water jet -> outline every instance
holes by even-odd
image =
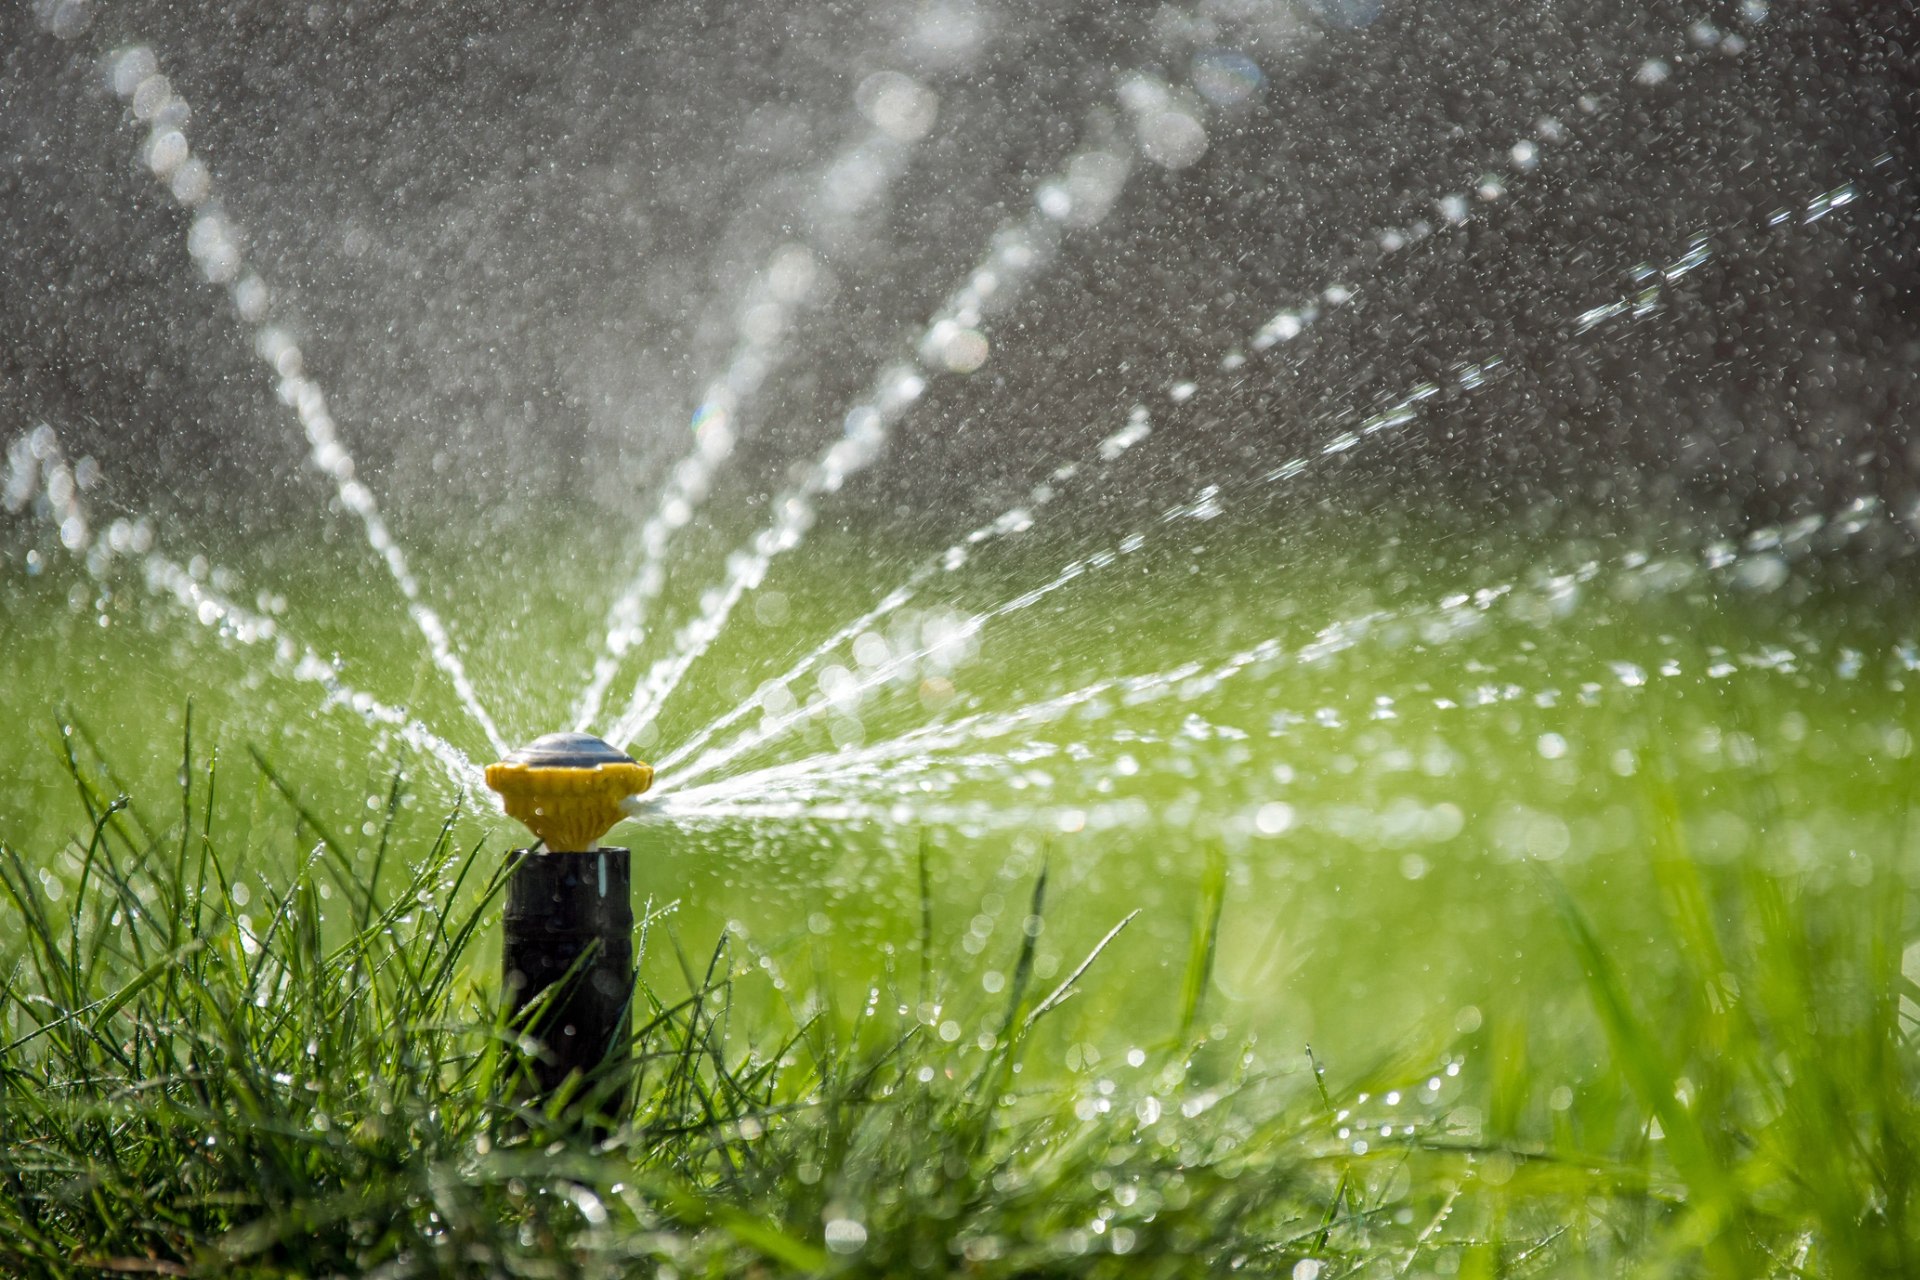
[[[599,840],[623,815],[622,802],[651,786],[653,769],[589,734],[559,733],[543,736],[486,768],[486,784],[501,795],[504,808],[536,835],[536,846],[513,851],[516,861],[507,884],[501,970],[511,1018],[536,1044],[529,1066],[541,1097],[551,1097],[576,1075],[584,1081],[623,1058],[634,981],[629,849],[599,846]],[[620,1110],[624,1087],[600,1091],[596,1110],[608,1115]]]
[[[797,937],[843,979],[866,945],[912,932],[915,832],[940,827],[970,843],[939,908],[1011,928],[997,869],[1056,839],[1087,881],[1078,912],[1181,906],[1193,842],[1223,842],[1247,896],[1291,906],[1286,946],[1228,938],[1221,970],[1265,1031],[1311,1016],[1323,1050],[1365,1050],[1378,1025],[1463,995],[1491,935],[1547,953],[1507,861],[1548,859],[1595,880],[1645,766],[1622,728],[1679,705],[1700,776],[1756,770],[1734,703],[1754,698],[1792,819],[1846,850],[1911,739],[1912,613],[1875,549],[1907,547],[1913,450],[1901,424],[1910,152],[1885,125],[1892,76],[1847,35],[1851,0],[1809,6],[1389,6],[1349,31],[1279,0],[1115,27],[1095,58],[1084,29],[980,11],[978,48],[934,64],[889,37],[760,103],[757,58],[709,48],[701,22],[586,42],[575,23],[515,18],[512,45],[562,54],[510,94],[479,64],[440,80],[374,22],[305,33],[329,58],[291,59],[277,25],[103,16],[87,39],[27,40],[5,74],[23,174],[0,253],[28,282],[0,320],[39,390],[0,392],[0,575],[15,718],[62,689],[108,731],[161,723],[183,696],[289,758],[403,755],[422,802],[452,807],[494,759],[507,809],[534,830],[512,871],[511,936],[579,893],[572,956],[543,974],[509,960],[521,1021],[542,1020],[627,899],[625,852],[604,848],[632,750],[668,775],[626,814],[670,823],[688,932],[739,922],[767,947]],[[553,527],[548,501],[588,479],[593,515],[630,535],[589,555]],[[316,789],[311,806],[345,835],[378,835],[381,787]],[[1475,920],[1394,972],[1370,938],[1438,918]],[[1698,798],[1700,838],[1730,861],[1760,848],[1719,795]],[[1360,994],[1256,970],[1278,954],[1315,955],[1313,975],[1375,973]],[[10,815],[50,814],[62,776],[10,770]],[[381,106],[416,132],[355,127],[359,82],[419,94]],[[207,470],[223,459],[284,496],[230,504]],[[508,752],[548,726],[600,734],[535,761]],[[537,594],[579,626],[496,626]],[[561,811],[530,782],[548,774],[583,787]],[[459,22],[420,33],[475,58]],[[1254,31],[1254,10],[1302,19]],[[253,894],[289,880],[263,864]]]

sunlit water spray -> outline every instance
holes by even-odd
[[[185,565],[158,550],[151,520],[118,518],[101,527],[91,521],[82,494],[100,483],[101,470],[91,457],[69,466],[51,426],[42,424],[11,442],[4,488],[0,490],[0,507],[14,514],[40,503],[62,547],[82,564],[101,591],[109,591],[117,563],[132,561],[148,594],[172,604],[187,618],[235,647],[267,653],[271,666],[296,682],[318,687],[325,708],[347,710],[370,726],[391,733],[441,766],[456,790],[476,790],[482,775],[470,758],[415,717],[345,682],[333,665],[292,634],[274,611],[285,603],[262,595],[258,608],[250,608],[231,599],[238,577],[195,556]],[[45,562],[37,549],[28,552],[29,569],[37,572]]]
[[[792,712],[769,718],[725,747],[711,750],[671,776],[667,785],[679,787],[722,768],[739,757],[808,722],[911,675],[935,650],[925,645],[882,661],[841,689],[823,692]],[[1638,270],[1632,290],[1567,318],[1565,341],[1581,341],[1660,312],[1665,303],[1667,289],[1713,260],[1709,237],[1697,236],[1665,265]],[[1423,382],[1379,410],[1354,419],[1315,448],[1290,459],[1261,477],[1265,483],[1291,482],[1324,460],[1344,454],[1368,439],[1409,427],[1444,390],[1438,383]],[[1137,531],[1108,548],[1068,563],[1048,582],[966,619],[956,629],[961,640],[977,636],[989,623],[1029,609],[1085,577],[1122,561],[1146,544],[1148,533]],[[1849,183],[1800,202],[1799,211],[1774,218],[1774,227],[1810,226],[1852,203],[1858,191]],[[1508,375],[1511,363],[1503,356],[1454,367],[1450,391],[1467,396]],[[1204,485],[1191,500],[1165,509],[1159,526],[1214,519],[1223,511],[1220,485]]]
[[[792,762],[775,768],[786,772],[758,771],[754,774],[740,775],[703,786],[684,786],[688,782],[712,775],[735,763],[746,753],[769,743],[782,732],[826,712],[828,702],[841,709],[850,700],[856,704],[884,683],[895,683],[911,673],[906,666],[883,679],[875,682],[859,679],[813,701],[790,718],[774,717],[760,725],[759,733],[773,732],[764,738],[751,733],[715,751],[706,750],[713,739],[751,713],[756,703],[747,703],[735,708],[675,749],[662,764],[691,761],[691,767],[678,779],[669,779],[684,785],[677,795],[669,796],[655,812],[670,812],[677,806],[682,813],[719,812],[726,808],[725,795],[738,793],[715,790],[734,787],[743,778],[751,778],[775,792],[786,789],[789,798],[778,803],[795,803],[807,796],[823,799],[831,798],[839,784],[871,786],[904,784],[929,762],[941,755],[963,750],[1013,734],[1028,734],[1037,723],[1026,707],[1010,713],[992,713],[1000,719],[969,719],[928,726],[915,732],[921,736],[906,735],[871,747],[833,753],[826,757]],[[804,511],[783,501],[775,525],[767,532],[774,540],[764,546],[758,539],[751,549],[751,555],[743,551],[729,566],[729,576],[726,589],[711,593],[701,604],[706,614],[682,632],[674,654],[658,663],[638,688],[620,725],[637,734],[647,729],[663,704],[685,677],[688,670],[714,640],[726,623],[728,614],[741,597],[755,588],[766,571],[766,561],[799,543],[812,519],[812,501],[832,491],[849,476],[866,464],[858,449],[842,454],[836,475],[824,470],[833,457],[831,452],[817,463],[805,482],[789,493],[785,498],[800,497]],[[834,637],[802,659],[779,682],[784,683],[805,674],[840,645],[856,638],[884,617],[905,607],[936,573],[956,568],[965,562],[970,551],[982,543],[1023,531],[1034,523],[1037,513],[1053,501],[1053,496],[1078,478],[1075,463],[1055,470],[1047,481],[1031,490],[1025,501],[971,532],[943,553],[917,567],[900,586],[882,598],[879,604],[835,633]],[[855,411],[868,410],[876,413],[886,396],[893,395],[900,401],[896,416],[904,414],[926,377],[944,371],[965,372],[964,363],[977,355],[984,359],[986,336],[977,318],[972,325],[962,325],[960,321],[972,318],[962,309],[956,310],[951,303],[949,309],[926,328],[914,360],[877,384],[868,402]],[[1665,285],[1681,278],[1702,266],[1712,254],[1707,242],[1703,240],[1687,246],[1687,250],[1662,267],[1651,268],[1631,292],[1605,301],[1573,318],[1568,327],[1569,337],[1582,337],[1589,333],[1607,331],[1620,324],[1650,315],[1662,306],[1661,291]],[[1346,429],[1322,441],[1317,447],[1270,470],[1264,477],[1269,481],[1287,480],[1302,474],[1320,458],[1333,457],[1352,450],[1370,437],[1393,431],[1417,420],[1424,406],[1440,392],[1436,384],[1423,384],[1377,413],[1362,417],[1357,415],[1345,425]],[[1142,133],[1130,146],[1151,157],[1153,147],[1179,146],[1183,126],[1166,124],[1164,116],[1182,114],[1184,99],[1163,84],[1136,80],[1127,82],[1122,96]],[[184,576],[161,573],[156,581],[150,574],[149,582],[153,589],[174,598],[209,626],[232,627],[243,632],[256,629],[257,621],[273,622],[271,618],[252,618],[242,609],[200,585],[191,573],[183,571]],[[1344,305],[1355,296],[1348,283],[1330,283],[1306,305],[1278,313],[1242,344],[1256,355],[1282,346],[1313,324],[1327,310]],[[987,621],[1027,609],[1072,583],[1115,562],[1114,558],[1128,554],[1142,543],[1127,539],[1102,552],[1071,563],[1050,583],[1017,597],[960,624],[965,639],[977,635]],[[1415,220],[1404,229],[1381,232],[1378,241],[1382,256],[1392,253],[1413,240],[1465,221],[1482,202],[1497,202],[1505,190],[1505,180],[1484,180],[1470,195],[1456,194],[1443,197],[1434,203],[1440,214],[1438,227]],[[317,388],[311,388],[311,396],[303,395],[304,385],[309,386],[301,372],[298,348],[265,339],[264,317],[246,317],[250,320],[261,319],[263,327],[257,331],[265,343],[264,356],[270,348],[275,354],[268,357],[283,378],[283,394],[288,395],[300,413],[317,461],[322,463],[323,441],[309,422],[309,409],[332,429]],[[213,231],[201,232],[201,222],[195,222],[198,245],[193,251],[212,281],[229,284],[237,309],[243,308],[242,287],[250,280],[258,284],[257,277],[245,272],[246,279],[239,278],[245,269],[236,249],[232,251],[233,263],[226,262],[233,235],[231,228],[215,222]],[[1202,694],[1209,670],[1195,663],[1185,663],[1148,676],[1124,678],[1141,683],[1119,692],[1126,697],[1137,697],[1141,703],[1162,698],[1179,698],[1184,702],[1190,694],[1197,698]],[[1541,117],[1535,137],[1515,144],[1509,153],[1515,176],[1532,173],[1551,146],[1567,136],[1557,117]],[[1147,436],[1151,428],[1151,416],[1143,406],[1134,412],[1120,430],[1107,437],[1099,447],[1100,463],[1116,462]],[[1211,519],[1222,510],[1222,495],[1216,486],[1203,486],[1192,500],[1167,509],[1163,514],[1163,521],[1171,525],[1186,521]],[[1512,366],[1502,357],[1457,368],[1451,376],[1457,380],[1457,390],[1468,394],[1512,372]],[[1787,221],[1803,224],[1820,221],[1835,209],[1843,208],[1856,197],[1853,188],[1843,186],[1789,214]],[[745,328],[742,341],[735,349],[733,363],[722,380],[750,390],[754,384],[751,377],[735,377],[743,367],[750,375],[756,362],[778,357],[773,346],[749,350]],[[1070,200],[1062,205],[1056,190],[1044,187],[1039,195],[1040,211],[1038,225],[1049,225],[1045,219],[1060,221],[1072,206]],[[977,752],[959,761],[948,761],[954,767],[948,778],[966,778],[975,770],[987,771],[994,767],[995,752]],[[1673,64],[1661,59],[1649,59],[1631,77],[1636,84],[1661,84],[1673,71]],[[1185,403],[1206,388],[1201,379],[1180,379],[1163,388],[1167,397],[1177,403]],[[198,163],[198,158],[185,151],[183,133],[180,157],[167,160],[165,173],[161,164],[153,164],[156,173],[167,179],[191,162]],[[1246,350],[1234,349],[1219,358],[1219,370],[1231,372],[1245,367],[1251,358]],[[1156,738],[1151,731],[1123,728],[1115,730],[1115,740],[1165,743],[1165,738]],[[375,534],[376,528],[384,532],[377,510],[372,509],[370,496],[367,511],[360,512],[363,521],[372,520],[367,526],[370,543],[378,549],[381,541]],[[1703,48],[1714,47],[1737,53],[1733,45],[1738,38],[1716,34],[1711,42],[1696,34],[1695,43]],[[610,674],[595,687],[592,683],[583,697],[583,706],[597,703],[613,679]],[[85,534],[84,515],[76,507],[72,515],[80,520],[78,539],[92,555],[96,541]],[[643,551],[661,560],[669,551],[664,540],[656,546],[643,536]],[[397,548],[393,548],[394,555],[387,558],[389,568],[399,582],[405,571],[404,560],[396,560]],[[1047,752],[1057,748],[1036,740],[1013,750],[1018,751]],[[1149,142],[1147,132],[1137,122],[1150,118],[1157,121],[1157,141]],[[345,475],[334,475],[337,488],[352,481],[351,459],[347,459]],[[1013,806],[1006,811],[1010,819],[1022,814],[1032,816],[1038,810]],[[705,492],[706,482],[694,483],[698,478],[689,475],[687,492]],[[880,438],[872,444],[876,450],[893,424],[889,421],[882,421]],[[58,525],[63,544],[69,539],[68,527],[64,518]],[[924,648],[901,657],[925,659],[930,654]],[[74,484],[78,468],[66,470],[66,484]],[[630,645],[639,639],[637,619],[634,634],[623,643]],[[341,488],[342,504],[353,507],[345,489]],[[176,191],[176,196],[189,208],[198,207]],[[673,527],[677,528],[686,522],[676,512]],[[958,364],[950,357],[957,349],[964,358]],[[952,328],[941,330],[941,319],[951,320]],[[417,614],[414,621],[432,639]],[[849,440],[858,438],[851,420]],[[1011,759],[1013,751],[999,752],[999,757]],[[1362,626],[1369,620],[1362,618],[1348,621]],[[710,393],[702,403],[718,403]],[[1115,693],[1113,686],[1101,690],[1102,695]],[[159,100],[164,110],[170,100],[162,96]],[[457,664],[449,643],[446,654]],[[658,593],[656,586],[647,598],[650,602]],[[726,451],[719,451],[713,460],[716,464]],[[248,296],[264,297],[264,285],[259,285],[260,294]],[[1151,533],[1150,529],[1134,536],[1142,538]],[[198,200],[206,204],[210,198],[203,194]],[[790,301],[797,306],[803,299],[796,297]],[[197,180],[190,178],[188,184],[190,191]],[[708,387],[709,393],[721,382],[717,381]],[[765,552],[756,569],[753,562]],[[848,441],[843,441],[834,448],[839,451]],[[858,799],[849,792],[841,798]],[[1065,705],[1064,710],[1071,710],[1076,703]],[[291,365],[291,371],[282,367],[283,363]],[[156,131],[162,122],[156,117]],[[972,285],[980,284],[977,274]],[[815,481],[814,476],[830,477]],[[685,519],[692,518],[690,507]],[[738,409],[737,399],[730,407]],[[911,390],[912,396],[899,394]],[[460,680],[456,680],[456,688],[461,689]],[[1077,748],[1086,744],[1067,744]],[[51,486],[56,482],[50,478],[47,483]],[[491,724],[482,720],[491,732]],[[776,803],[770,796],[766,803]],[[183,118],[175,123],[185,125]],[[917,774],[925,781],[925,773]],[[744,367],[738,362],[748,360]],[[729,812],[744,812],[735,808]],[[864,417],[861,422],[871,425]],[[596,666],[596,680],[600,669]]]
[[[815,519],[817,499],[835,491],[879,456],[892,429],[925,391],[927,376],[938,370],[968,374],[986,363],[987,343],[979,328],[987,318],[1007,306],[1052,258],[1069,226],[1091,226],[1103,219],[1117,197],[1131,162],[1125,152],[1097,144],[1079,152],[1040,191],[1035,212],[994,234],[990,250],[922,331],[914,359],[884,370],[865,397],[846,414],[843,437],[810,464],[797,486],[773,498],[774,522],[729,558],[727,577],[702,597],[700,614],[675,634],[672,654],[658,661],[636,686],[627,707],[607,737],[617,743],[633,743],[651,725],[662,702],[721,633],[739,600],[759,585],[774,558],[798,546]]]
[[[699,615],[676,633],[670,655],[657,661],[637,684],[626,709],[608,735],[622,743],[636,739],[651,726],[663,703],[724,629],[734,607],[762,582],[772,559],[800,544],[814,520],[816,500],[834,491],[879,456],[895,424],[922,395],[930,374],[975,372],[988,361],[991,345],[984,331],[986,319],[1009,306],[1026,284],[1049,265],[1067,231],[1099,225],[1116,203],[1138,158],[1172,170],[1197,162],[1207,149],[1206,119],[1212,109],[1241,103],[1257,84],[1257,68],[1251,76],[1216,78],[1220,91],[1210,97],[1172,86],[1143,69],[1120,76],[1116,89],[1131,128],[1118,130],[1100,114],[1086,132],[1093,139],[1036,188],[1032,213],[994,234],[988,254],[917,337],[913,360],[883,371],[866,399],[844,415],[844,435],[815,462],[798,485],[774,498],[775,522],[729,558],[727,578],[701,598]]]
[[[783,688],[806,675],[846,645],[913,602],[929,580],[964,567],[979,547],[996,540],[1030,531],[1054,502],[1099,478],[1152,434],[1152,412],[1146,402],[1133,405],[1121,426],[1099,441],[1092,455],[1059,465],[1017,502],[921,563],[869,610],[845,624],[762,686]],[[1185,404],[1204,394],[1212,378],[1241,374],[1255,360],[1279,355],[1329,312],[1352,304],[1363,293],[1348,283],[1357,273],[1352,269],[1310,291],[1303,302],[1274,313],[1238,345],[1221,355],[1212,371],[1171,379],[1160,390],[1173,404]],[[1421,217],[1377,233],[1375,267],[1410,244],[1471,224],[1477,207],[1495,204],[1507,194],[1507,179],[1482,176],[1473,199],[1455,191],[1423,202],[1441,215],[1438,224]],[[1515,180],[1542,172],[1542,162],[1565,149],[1577,136],[1557,115],[1543,115],[1537,119],[1532,136],[1516,141],[1504,154]],[[759,708],[759,699],[745,700],[674,747],[659,760],[660,769],[668,771]],[[1696,24],[1689,35],[1694,47],[1736,53],[1745,48],[1743,38]],[[1628,84],[1646,86],[1666,82],[1669,64],[1659,59],[1638,59],[1626,77]],[[1601,110],[1593,94],[1582,93],[1571,103],[1576,121]]]
[[[606,635],[572,717],[577,732],[595,723],[624,656],[645,638],[648,615],[666,586],[670,547],[710,493],[716,474],[731,456],[750,400],[790,356],[794,331],[805,311],[818,303],[842,243],[876,206],[882,204],[909,166],[914,149],[928,134],[937,118],[939,97],[935,89],[899,71],[880,71],[863,78],[854,96],[868,127],[819,167],[802,222],[809,234],[779,247],[749,284],[737,309],[734,346],[725,369],[703,388],[692,415],[693,449],[674,466],[638,536],[638,568],[608,610]]]
[[[657,708],[722,630],[733,606],[764,577],[766,560],[799,543],[813,519],[812,504],[878,456],[893,425],[922,393],[927,373],[972,373],[987,362],[991,345],[982,330],[986,318],[1010,305],[1025,284],[1051,261],[1065,229],[1092,227],[1105,218],[1125,184],[1135,153],[1167,168],[1185,168],[1207,149],[1201,99],[1174,90],[1148,72],[1133,72],[1119,81],[1119,98],[1132,117],[1135,135],[1131,147],[1098,115],[1087,132],[1100,140],[1085,146],[1035,189],[1033,213],[995,233],[988,253],[915,340],[915,360],[884,372],[868,397],[844,416],[845,438],[831,447],[796,488],[775,498],[776,524],[729,560],[729,578],[702,599],[702,616],[676,634],[674,655],[660,660],[642,679],[612,734],[622,740],[645,730]],[[585,729],[595,720],[624,653],[641,639],[644,612],[666,587],[662,557],[673,530],[686,523],[733,444],[732,419],[741,391],[715,384],[696,416],[696,431],[708,433],[671,477],[659,510],[642,532],[642,567],[611,610],[607,644],[576,707],[576,728]],[[863,108],[885,135],[918,137],[930,123],[938,100],[905,78],[880,76],[863,83]],[[1223,79],[1214,105],[1237,105],[1258,81]],[[826,176],[833,189],[842,188],[858,153],[829,164]],[[755,355],[750,366],[757,386],[762,361]],[[863,174],[854,189],[863,190],[875,180]]]
[[[1151,434],[1151,412],[1139,403],[1121,427],[1098,443],[1097,458],[1062,464],[1016,504],[915,568],[906,580],[868,611],[837,630],[771,682],[782,686],[810,671],[843,645],[913,601],[921,587],[939,573],[959,568],[981,543],[1030,529],[1042,511],[1089,473],[1103,470]],[[614,736],[641,730],[718,634],[734,604],[764,578],[765,564],[748,563],[760,576],[730,581],[722,594],[702,602],[706,612],[683,632],[676,657],[655,664]],[[1351,303],[1356,292],[1348,283],[1330,281],[1313,291],[1304,304],[1279,311],[1217,362],[1218,373],[1235,374],[1248,366],[1250,349],[1256,357],[1292,342],[1329,311]],[[1122,98],[1135,117],[1137,146],[1173,168],[1182,164],[1159,150],[1158,137],[1185,136],[1193,104],[1151,78],[1136,75],[1122,81]],[[1508,179],[1490,174],[1480,177],[1471,195],[1450,192],[1427,202],[1441,216],[1438,225],[1422,217],[1377,234],[1377,261],[1438,232],[1468,225],[1477,206],[1497,203],[1506,195]],[[1622,73],[1627,85],[1646,87],[1665,84],[1692,55],[1737,54],[1746,48],[1743,37],[1696,22],[1672,60],[1637,56]],[[1509,146],[1501,157],[1515,180],[1538,172],[1544,159],[1573,141],[1574,132],[1555,115],[1541,115],[1530,134]],[[669,769],[753,711],[750,700],[705,726],[662,758],[662,769]],[[1193,399],[1204,384],[1199,379],[1175,378],[1162,390],[1177,405]],[[1410,420],[1411,405],[1403,404],[1365,425],[1373,433]],[[1594,93],[1582,92],[1568,106],[1575,120],[1602,110]],[[939,323],[928,330],[923,345],[935,342]],[[1335,440],[1333,452],[1352,445]]]
[[[246,258],[239,231],[222,206],[209,166],[193,151],[186,132],[192,108],[162,71],[152,48],[139,44],[112,55],[109,82],[137,120],[148,127],[141,157],[152,174],[193,219],[187,242],[188,251],[208,282],[224,289],[236,315],[249,328],[255,352],[279,378],[278,395],[295,413],[308,441],[312,463],[331,481],[340,504],[358,518],[367,541],[406,600],[409,615],[427,645],[432,662],[450,681],[463,707],[499,752],[508,747],[468,676],[442,619],[424,598],[421,586],[385,521],[372,491],[358,478],[355,461],[341,437],[320,385],[307,374],[303,351],[288,330],[273,321],[273,290]]]
[[[915,728],[879,742],[774,764],[634,805],[637,817],[697,822],[794,821],[950,825],[983,832],[1024,826],[1070,833],[1165,820],[1141,796],[1100,797],[1113,778],[1144,783],[1155,767],[1176,782],[1198,776],[1229,782],[1244,772],[1245,741],[1252,735],[1291,740],[1302,734],[1349,735],[1359,724],[1493,712],[1516,705],[1600,707],[1613,697],[1634,697],[1664,682],[1722,684],[1739,675],[1798,683],[1811,662],[1826,662],[1843,682],[1883,673],[1891,690],[1902,690],[1920,667],[1920,648],[1909,635],[1877,653],[1845,646],[1822,657],[1819,642],[1747,636],[1736,650],[1710,643],[1653,661],[1643,654],[1559,656],[1544,681],[1537,660],[1524,651],[1504,655],[1513,670],[1476,659],[1463,664],[1455,683],[1356,693],[1346,706],[1302,704],[1301,690],[1264,685],[1287,670],[1322,674],[1339,661],[1371,665],[1410,641],[1438,654],[1489,632],[1496,614],[1555,629],[1573,626],[1582,615],[1687,595],[1707,585],[1721,598],[1777,591],[1821,534],[1820,554],[1832,554],[1865,532],[1899,534],[1888,514],[1870,501],[1856,501],[1837,513],[1754,530],[1741,547],[1719,540],[1685,557],[1629,550],[1606,566],[1591,561],[1565,572],[1536,571],[1528,583],[1505,581],[1455,591],[1432,603],[1363,612],[1325,624],[1304,644],[1273,636],[1215,663],[1188,662],[1162,671],[1106,678],[1029,704]],[[1143,727],[1142,708],[1171,701],[1189,709],[1213,699],[1230,683],[1250,679],[1263,685],[1264,729],[1218,724],[1193,711],[1161,732]],[[1207,815],[1213,834],[1273,837],[1310,821],[1295,804],[1266,799]],[[1053,775],[1035,772],[1052,761],[1102,780],[1086,796],[1034,804],[1054,788]],[[1329,810],[1350,836],[1355,819],[1348,803]],[[1564,740],[1547,733],[1539,749],[1551,759],[1565,750]],[[955,803],[940,797],[984,787],[990,797]],[[1046,737],[1066,729],[1067,742]]]

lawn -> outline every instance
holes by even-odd
[[[634,847],[640,987],[622,1123],[597,1141],[527,1092],[498,986],[499,889],[516,828],[368,706],[401,705],[475,761],[488,754],[379,584],[332,575],[333,553],[244,548],[177,583],[134,554],[93,574],[24,524],[4,589],[9,655],[0,993],[1,1252],[23,1273],[736,1274],[812,1273],[1427,1275],[1881,1275],[1913,1272],[1916,1059],[1906,950],[1917,935],[1910,572],[1891,522],[1862,512],[1689,545],[1559,524],[1542,539],[1410,524],[1357,551],[1338,520],[1272,539],[1197,522],[925,656],[848,703],[833,682],[882,670],[847,645],[781,693],[764,684],[916,562],[825,537],[767,582],[786,607],[743,614],[660,722],[657,758],[751,697],[761,706],[713,740],[740,750],[613,838]],[[515,571],[479,577],[425,555],[474,672],[511,736],[558,727],[588,666],[604,574],[559,574],[565,642],[507,625]],[[1020,546],[935,588],[874,633],[895,658],[1059,575],[1053,552]],[[286,657],[291,638],[329,660],[323,678]],[[214,600],[278,619],[264,639]]]

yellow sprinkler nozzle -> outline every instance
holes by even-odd
[[[600,837],[625,816],[621,802],[648,789],[655,775],[652,767],[630,757],[599,738],[580,733],[547,734],[485,769],[486,784],[501,795],[506,812],[527,826],[551,852],[591,852],[597,848]]]

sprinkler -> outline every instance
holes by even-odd
[[[515,853],[521,858],[508,879],[504,924],[503,979],[512,1016],[518,1021],[531,1003],[542,1002],[523,1029],[538,1045],[530,1066],[542,1097],[552,1096],[573,1074],[588,1080],[597,1069],[624,1055],[630,1001],[634,986],[629,849],[599,847],[599,839],[625,815],[621,803],[649,788],[654,770],[595,737],[578,732],[545,735],[486,768],[486,784],[501,795],[506,812],[528,826],[540,843]],[[624,1089],[598,1099],[597,1111],[617,1113]]]

